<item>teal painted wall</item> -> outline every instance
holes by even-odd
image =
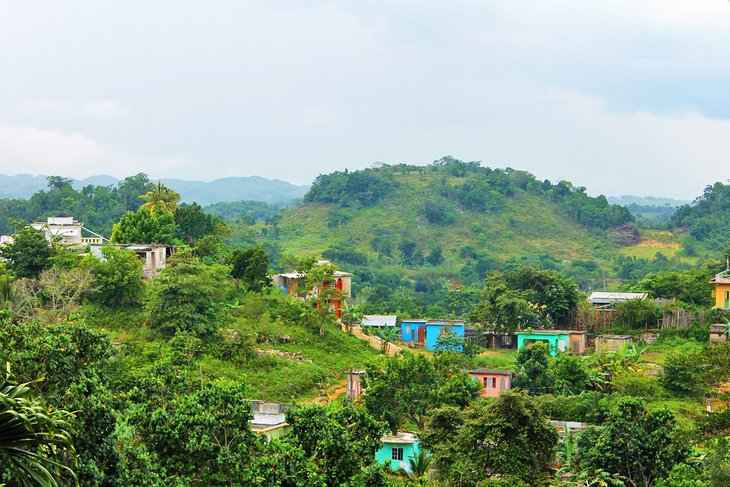
[[[410,457],[415,456],[420,452],[419,444],[417,441],[412,444],[392,443],[383,443],[383,445],[380,449],[376,451],[375,458],[380,464],[385,464],[387,460],[391,460],[391,468],[396,469],[402,469],[410,472],[410,467],[409,463]],[[392,452],[393,448],[403,448],[403,461],[396,461],[392,460]]]
[[[537,334],[539,333],[526,334],[518,333],[517,340],[518,338],[518,349],[522,348],[527,343],[534,341],[543,341],[549,343],[550,347],[550,353],[554,356],[559,351],[566,352],[569,348],[569,334]]]

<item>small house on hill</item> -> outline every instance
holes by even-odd
[[[587,332],[582,331],[562,330],[536,330],[531,332],[525,331],[517,332],[518,345],[518,349],[535,342],[543,342],[549,344],[551,356],[560,352],[570,352],[578,355],[584,353],[587,345]]]
[[[719,343],[724,343],[728,341],[728,324],[722,324],[716,323],[710,325],[710,334],[709,338],[710,342]]]
[[[441,320],[403,320],[401,323],[401,338],[404,344],[432,351],[436,349],[438,339],[441,335],[449,332],[454,334],[458,337],[463,338],[465,333],[465,326],[463,321]]]
[[[513,373],[510,371],[498,370],[475,369],[477,370],[467,370],[466,373],[475,380],[481,383],[483,387],[481,395],[484,397],[494,397],[499,396],[500,392],[511,389],[511,385]]]
[[[419,456],[420,448],[416,434],[409,432],[399,432],[395,435],[389,434],[384,435],[381,439],[383,445],[375,454],[375,459],[381,464],[386,464],[389,460],[391,468],[398,470],[411,471],[410,458]]]
[[[730,269],[729,269],[715,275],[715,277],[708,283],[714,286],[712,291],[712,295],[715,299],[715,308],[726,310],[730,310]]]
[[[589,296],[588,300],[594,308],[601,310],[613,310],[616,303],[623,302],[636,299],[643,300],[647,299],[648,293],[613,292],[594,292]]]
[[[397,315],[364,315],[361,324],[362,327],[391,328],[395,327],[397,324]]]
[[[333,281],[319,283],[318,288],[335,288],[338,292],[338,296],[332,300],[332,305],[338,319],[342,319],[342,308],[344,300],[352,298],[351,287],[352,274],[341,271],[335,271],[333,277]],[[271,277],[274,285],[288,295],[296,295],[301,282],[307,275],[297,272],[291,272],[289,273],[277,274]],[[329,261],[318,261],[317,265],[329,264]]]

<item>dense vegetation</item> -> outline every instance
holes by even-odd
[[[658,256],[651,260],[615,255],[615,226],[631,225],[629,214],[564,183],[539,182],[525,172],[488,169],[447,158],[427,167],[391,166],[318,178],[305,204],[281,214],[244,217],[227,225],[195,204],[179,205],[180,196],[162,185],[145,184],[132,207],[118,214],[111,233],[116,241],[154,240],[188,247],[179,249],[159,276],[143,281],[140,261],[133,252],[109,246],[100,260],[81,249],[68,248],[15,221],[15,242],[0,249],[0,359],[7,364],[0,386],[0,484],[23,485],[24,479],[42,485],[129,486],[137,485],[408,486],[588,485],[629,486],[726,485],[730,476],[730,408],[708,413],[704,401],[724,397],[722,385],[730,380],[730,344],[709,345],[709,323],[726,320],[722,311],[712,311],[707,280],[725,264],[719,258],[684,263]],[[389,356],[337,325],[329,301],[334,291],[317,285],[330,280],[335,266],[317,264],[317,251],[356,272],[356,299],[344,308],[344,324],[357,323],[364,310],[402,315],[461,316],[498,331],[559,326],[569,320],[578,326],[594,315],[579,289],[610,271],[625,279],[628,287],[673,302],[631,301],[619,305],[601,329],[633,336],[638,345],[582,356],[552,352],[541,342],[515,350],[486,350],[451,333],[440,336],[435,351],[407,350]],[[398,473],[374,460],[382,434],[414,430],[424,450],[410,459],[411,474]],[[250,398],[295,403],[285,414],[292,431],[270,441],[252,431]],[[463,372],[473,368],[512,369],[514,390],[493,398],[480,397],[481,385]],[[304,272],[303,288],[291,297],[270,286],[268,275],[277,268]],[[365,396],[352,404],[343,399],[344,374],[349,368],[366,369]],[[526,237],[553,239],[559,231],[564,249],[532,255],[525,248],[510,252],[507,244],[518,240],[522,246],[537,245]],[[667,312],[691,316],[689,326],[650,331]],[[415,223],[403,220],[404,231],[384,232],[396,207],[400,219],[418,210]],[[549,420],[587,422],[583,432],[560,431]],[[478,236],[508,229],[515,229],[498,246]],[[61,185],[42,194],[61,193],[74,202],[79,194]],[[535,217],[557,226],[531,229]],[[310,252],[301,252],[312,239],[318,240]],[[65,204],[56,194],[48,206]],[[371,232],[353,233],[367,222]],[[398,339],[383,333],[384,345]],[[648,332],[655,343],[642,343]]]

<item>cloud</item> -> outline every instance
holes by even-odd
[[[22,110],[27,113],[36,116],[45,116],[62,117],[66,119],[73,118],[84,118],[98,120],[109,120],[125,118],[131,113],[126,107],[119,103],[111,100],[105,100],[82,103],[58,100],[54,101],[40,101],[36,100],[27,102],[22,105]]]
[[[35,128],[31,126],[0,126],[0,164],[6,174],[22,173],[69,176],[79,178],[102,173],[122,178],[142,171],[153,177],[161,177],[192,170],[194,166],[182,158],[165,156],[142,156],[128,154],[113,146],[100,143],[82,134]]]

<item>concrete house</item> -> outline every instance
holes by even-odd
[[[518,349],[531,343],[540,342],[546,342],[550,347],[550,352],[552,356],[560,352],[570,352],[578,355],[584,353],[587,345],[587,332],[582,331],[562,330],[536,330],[531,332],[523,331],[517,333],[518,345]]]
[[[477,370],[467,370],[466,373],[474,380],[478,381],[483,387],[481,395],[484,397],[497,397],[502,391],[511,389],[512,378],[513,374],[511,371],[499,370],[475,369]]]
[[[436,344],[440,334],[449,332],[453,333],[459,337],[463,338],[465,333],[465,325],[463,321],[440,320],[403,320],[401,323],[401,338],[404,344],[432,351],[436,349]]]
[[[484,330],[474,326],[465,326],[465,333],[464,337],[466,341],[475,343],[482,347],[492,349],[509,349],[517,347],[517,335],[513,333],[501,333],[491,330]]]
[[[381,439],[383,445],[375,454],[375,460],[384,465],[389,460],[391,468],[403,470],[407,472],[411,472],[410,457],[416,457],[420,452],[419,443],[417,437],[414,433],[406,432],[398,432],[397,435],[386,434]]]
[[[342,318],[342,308],[344,300],[352,298],[351,287],[352,274],[341,271],[335,271],[333,275],[333,280],[329,282],[321,282],[317,288],[317,293],[320,289],[335,288],[338,292],[338,296],[331,301],[338,319]],[[307,275],[293,271],[289,273],[277,274],[271,277],[274,285],[288,295],[296,296],[301,282]],[[329,264],[329,261],[319,261],[317,265]]]

